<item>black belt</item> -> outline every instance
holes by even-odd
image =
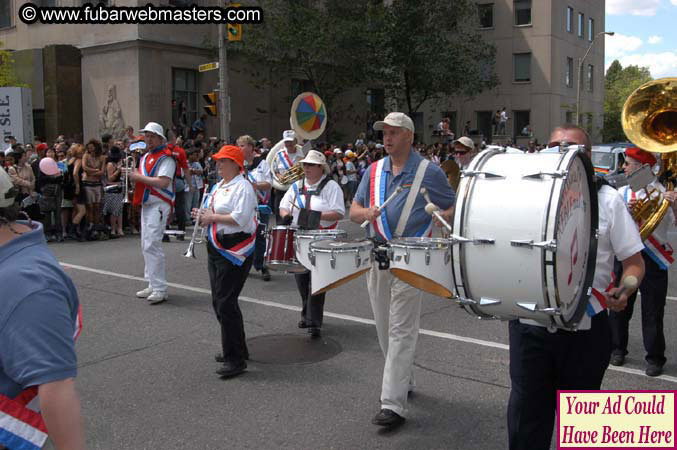
[[[223,233],[217,233],[217,240],[222,247],[229,249],[251,237],[251,235],[243,232],[236,233],[227,234]]]

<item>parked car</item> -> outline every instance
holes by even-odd
[[[628,184],[623,170],[623,166],[625,161],[625,152],[626,148],[631,147],[631,143],[612,143],[608,144],[592,145],[592,162],[594,167],[595,173],[603,177],[613,186],[617,188]]]

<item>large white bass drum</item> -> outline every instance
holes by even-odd
[[[453,228],[457,241],[452,247],[453,278],[459,303],[470,313],[481,318],[517,319],[531,319],[551,328],[576,329],[585,311],[592,286],[597,250],[598,206],[591,161],[578,151],[524,154],[507,153],[499,150],[486,150],[477,155],[463,174],[459,187]]]

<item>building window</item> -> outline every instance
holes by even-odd
[[[12,19],[13,15],[11,9],[11,0],[0,0],[0,29],[10,27],[12,26]]]
[[[594,19],[590,18],[588,20],[588,39],[591,43],[593,41],[594,37]]]
[[[291,100],[295,99],[298,95],[304,92],[313,92],[312,84],[310,80],[302,79],[295,79],[295,78],[291,80]]]
[[[168,4],[172,6],[183,7],[187,7],[193,4],[197,4],[198,2],[197,1],[185,0],[168,0]]]
[[[586,113],[585,112],[586,124],[586,130],[590,136],[593,134],[593,114],[590,112]],[[584,122],[580,121],[581,125]]]
[[[565,117],[565,123],[572,124],[574,121],[574,112],[571,111],[567,111]]]
[[[566,21],[567,19],[566,26],[566,30],[571,33],[573,30],[574,11],[572,7],[567,7],[567,14]]]
[[[569,87],[573,87],[573,85],[574,63],[573,58],[567,57],[567,61],[565,78],[566,86]]]
[[[172,76],[172,99],[176,101],[178,106],[184,101],[186,108],[188,125],[190,126],[197,118],[197,114],[198,106],[197,102],[198,94],[197,76],[198,72],[194,70],[174,68]]]
[[[369,112],[376,114],[380,117],[384,115],[385,107],[385,96],[384,89],[378,88],[371,88],[367,90],[367,103],[369,106]]]
[[[531,133],[530,114],[529,110],[524,111],[514,110],[513,113],[514,120],[513,122],[514,126],[513,135],[518,136],[529,136]]]
[[[493,3],[488,4],[477,4],[480,24],[480,28],[491,28],[494,26],[493,21]]]
[[[594,69],[593,65],[588,65],[587,75],[587,79],[588,91],[591,92],[593,91]]]
[[[514,0],[515,25],[527,25],[531,24],[531,0]]]
[[[32,3],[39,7],[53,7],[57,6],[56,4],[56,0],[37,0]]]
[[[584,15],[583,13],[579,13],[578,16],[578,37],[582,38],[584,35]]]
[[[458,136],[457,129],[457,111],[446,111],[442,113],[442,118],[448,118],[450,124],[449,128],[454,134]]]
[[[514,81],[519,82],[526,82],[531,81],[530,73],[531,53],[519,53],[514,55]]]

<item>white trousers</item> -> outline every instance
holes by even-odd
[[[379,343],[385,357],[385,363],[382,384],[381,400],[382,408],[389,409],[403,417],[407,416],[407,403],[408,391],[414,386],[413,367],[416,346],[419,332],[422,292],[393,276],[388,270],[378,270],[378,263],[374,262],[367,278],[368,290],[377,330]]]
[[[144,271],[144,278],[149,281],[149,287],[155,292],[167,293],[167,285],[165,267],[165,257],[162,246],[162,239],[170,211],[170,205],[163,201],[144,203],[141,212],[141,238],[142,252],[145,264]]]

